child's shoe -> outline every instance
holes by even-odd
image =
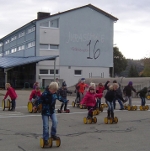
[[[92,118],[89,114],[87,117],[87,119],[91,119]]]
[[[55,140],[59,140],[60,138],[55,135],[50,136]]]
[[[110,111],[108,109],[107,114],[107,118],[110,119]]]
[[[48,140],[44,140],[44,145],[46,146],[50,145],[49,144]]]
[[[15,108],[11,108],[10,111],[15,111]]]

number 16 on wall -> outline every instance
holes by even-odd
[[[100,49],[98,48],[98,49],[96,49],[96,45],[99,42],[99,40],[96,41],[94,45],[94,48],[93,48],[93,57],[91,57],[92,56],[92,54],[91,54],[90,45],[91,45],[91,39],[87,45],[87,46],[89,46],[89,56],[87,57],[87,59],[93,59],[94,58],[94,59],[97,59],[100,56]],[[95,50],[96,49],[96,50]]]

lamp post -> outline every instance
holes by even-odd
[[[118,44],[113,44],[113,66],[112,77],[115,77],[114,68],[114,47]]]

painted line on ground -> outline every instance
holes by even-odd
[[[2,112],[2,116],[0,112],[0,118],[16,118],[20,117],[18,118],[23,117],[39,117],[42,115],[39,113],[31,113],[27,115],[24,114],[20,112],[16,113],[9,114],[11,113],[7,114],[3,114]],[[87,110],[86,112],[77,112],[63,113],[56,113],[56,115],[63,115],[61,114],[65,115],[63,114],[67,115],[80,114],[87,114]],[[115,110],[115,112],[119,112],[124,111],[122,112],[126,112],[129,110]],[[101,113],[105,112],[103,113],[105,113],[108,111],[106,110]],[[129,112],[133,112],[135,111],[131,111]],[[138,111],[140,111],[139,109]],[[149,109],[148,111],[150,111]]]
[[[16,108],[27,108],[27,105],[26,106],[16,106]],[[141,106],[141,105],[133,105],[133,106]],[[69,106],[69,107],[72,106],[72,105],[69,104],[69,105],[66,106]],[[57,106],[61,106],[61,104],[60,105],[55,105],[57,107]],[[146,104],[146,105],[150,105],[150,104]],[[77,107],[73,107],[73,108],[77,108]],[[0,107],[1,110],[2,107]],[[78,108],[79,108],[79,107]]]

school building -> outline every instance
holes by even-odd
[[[57,77],[61,83],[64,79],[69,87],[73,85],[81,78],[98,77],[104,78],[108,78],[112,76],[113,68],[113,46],[114,28],[114,24],[118,19],[110,14],[90,4],[84,6],[57,13],[58,14],[52,14],[45,12],[37,12],[37,19],[33,20],[12,32],[0,39],[0,87],[4,87],[5,82],[9,82],[15,87],[21,88],[27,85],[32,86],[35,81],[39,82],[41,86],[45,87],[47,85]]]

